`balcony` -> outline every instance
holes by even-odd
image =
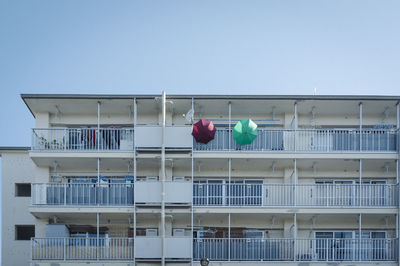
[[[134,184],[110,184],[70,183],[33,183],[31,186],[31,205],[34,206],[132,206],[134,203]]]
[[[65,260],[69,261],[84,260],[100,260],[109,261],[122,260],[124,261],[133,260],[134,256],[133,238],[84,238],[73,237],[69,238],[31,238],[31,248],[32,260]]]
[[[331,262],[340,261],[397,261],[398,251],[398,239],[346,239],[342,238],[338,239],[325,238],[305,239],[273,239],[239,238],[237,239],[215,238],[209,239],[194,239],[193,248],[193,260],[197,261],[204,257],[208,258],[212,261],[301,261],[327,261]]]
[[[221,206],[278,207],[352,207],[365,208],[398,207],[398,185],[390,184],[309,184],[301,184],[297,185],[289,184],[211,184],[194,183],[193,188],[193,196],[192,198],[191,182],[166,181],[166,204],[177,204],[190,205],[192,201],[194,206],[215,207]],[[144,181],[136,183],[136,196],[134,196],[134,184],[126,184],[54,183],[33,183],[31,189],[31,206],[133,206],[136,199],[136,204],[159,205],[161,201],[161,181]]]
[[[360,136],[360,129],[299,129],[295,130],[291,129],[258,129],[258,136],[250,145],[239,145],[233,139],[232,132],[227,129],[218,128],[214,139],[207,144],[198,143],[193,140],[193,147],[195,151],[262,151],[285,152],[381,152],[396,152],[398,149],[398,130],[370,129],[363,129]]]
[[[210,184],[195,183],[193,189],[193,206],[207,206],[211,207],[224,206],[267,206],[271,207],[275,206],[298,207],[353,207],[368,208],[397,207],[398,203],[398,185],[386,184],[328,184],[300,184],[298,185],[288,184]]]
[[[93,128],[51,128],[41,129],[37,128],[32,130],[32,151],[80,151],[84,152],[89,151],[133,151],[134,139],[134,130],[131,128],[103,128],[99,129]]]

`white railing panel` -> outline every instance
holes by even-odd
[[[351,185],[341,184],[301,184],[297,185],[287,184],[235,184],[195,183],[193,186],[193,205],[198,206],[284,206],[293,207],[291,206],[323,207],[396,207],[398,204],[398,185],[388,184],[355,184]]]
[[[108,184],[72,183],[31,183],[31,205],[38,205],[63,206],[129,206],[134,204],[134,184],[118,184],[114,183]]]
[[[31,246],[32,260],[80,260],[132,260],[134,257],[133,250],[133,238],[96,238],[71,237],[67,238],[31,238]]]
[[[37,128],[32,130],[32,150],[37,151],[93,151],[97,150],[102,151],[133,151],[134,131],[132,128],[102,128],[99,130],[95,128],[49,128],[43,129]]]
[[[265,129],[258,129],[258,136],[250,145],[239,145],[233,139],[232,131],[225,128],[217,128],[215,139],[206,144],[198,143],[193,139],[194,150],[201,151],[285,151],[312,152],[384,152],[394,152],[398,150],[398,130],[393,130],[363,129],[360,136],[360,129]],[[232,142],[229,148],[229,138]],[[360,140],[361,138],[361,148],[360,145]]]
[[[398,254],[397,250],[398,244],[398,239],[327,239],[323,238],[317,239],[296,239],[284,238],[280,239],[238,238],[227,239],[225,238],[204,238],[202,239],[196,238],[193,243],[193,259],[196,260],[206,257],[213,261],[295,261],[364,261],[396,261]]]

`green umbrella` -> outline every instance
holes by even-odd
[[[233,137],[236,142],[241,145],[251,144],[257,136],[258,134],[257,128],[257,124],[252,121],[251,119],[246,119],[248,120],[241,120],[237,123],[233,129]]]

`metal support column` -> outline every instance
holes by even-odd
[[[227,199],[228,200],[228,204],[226,205],[230,206],[231,204],[231,194],[232,194],[230,190],[232,186],[231,185],[231,172],[232,164],[232,160],[230,157],[228,160],[228,183],[225,189],[225,192],[229,191]]]
[[[293,231],[294,246],[293,253],[293,257],[294,261],[296,261],[296,257],[297,241],[297,214],[295,213],[294,212]]]
[[[97,134],[96,138],[97,136],[96,142],[97,146],[97,150],[101,149],[100,148],[100,118],[101,114],[100,110],[101,106],[101,102],[99,100],[97,103]]]
[[[400,103],[399,101],[396,105],[396,128],[399,129],[400,129]]]
[[[229,127],[228,136],[229,140],[228,145],[228,149],[231,150],[232,145],[232,141],[233,135],[231,131],[231,103],[229,100],[228,107],[228,129]]]
[[[359,255],[358,253],[359,258],[358,261],[361,261],[361,247],[362,231],[362,215],[360,212],[359,217],[359,227],[358,225],[359,229],[358,227],[359,235],[359,244],[358,246],[359,252],[358,251]]]
[[[359,202],[358,206],[362,206],[362,176],[363,172],[361,171],[363,171],[362,167],[364,166],[362,164],[363,162],[361,158],[359,161],[359,194],[358,192],[359,196]]]
[[[298,119],[297,110],[297,102],[295,102],[294,105],[294,119],[293,117],[294,126],[293,124],[294,130],[294,140],[293,138],[294,144],[294,151],[298,150],[297,149],[296,145],[297,146],[296,142],[297,136]]]
[[[136,98],[134,98],[134,129],[133,142],[134,140],[133,147],[133,152],[134,182],[134,193],[133,198],[134,200],[133,205],[134,203],[133,223],[133,257],[134,265],[136,265],[136,219],[137,221],[136,212],[136,198],[135,200],[136,192],[136,186],[137,168],[136,147],[136,135],[137,115],[137,105]]]
[[[228,216],[228,261],[230,261],[231,257],[230,250],[231,252],[231,214],[229,211]]]
[[[293,198],[294,206],[297,206],[297,159],[294,159],[294,170],[293,174],[292,183],[294,185],[293,192],[294,193]]]
[[[359,135],[359,140],[360,144],[358,145],[360,145],[359,150],[362,151],[362,134],[363,118],[363,104],[361,101],[359,104],[359,132],[360,130]]]
[[[98,261],[99,259],[99,215],[100,215],[98,212],[96,216],[97,220],[96,218],[97,222],[96,224],[97,228],[97,233],[96,248],[96,257]]]
[[[397,205],[398,211],[396,217],[397,217],[396,224],[396,229],[397,245],[398,263],[399,266],[400,264],[400,234],[399,230],[400,222],[400,193],[399,174],[400,169],[399,168],[399,159],[397,159],[396,162],[396,173],[397,191]]]
[[[166,177],[165,168],[165,141],[166,119],[166,94],[164,90],[162,93],[162,136],[161,157],[161,182],[162,186],[161,197],[161,227],[162,247],[161,266],[165,266],[165,258],[166,254],[165,239],[166,234],[165,233],[165,181]]]
[[[193,266],[193,251],[194,237],[193,239],[194,231],[194,213],[193,204],[193,200],[194,176],[194,165],[193,146],[193,142],[192,140],[191,159],[191,171],[192,193],[191,212],[191,262],[191,266]],[[192,96],[192,100],[191,104],[193,112],[193,118],[194,116],[194,99]],[[194,119],[191,120],[192,128]]]

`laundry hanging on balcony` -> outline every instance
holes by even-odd
[[[210,141],[214,139],[215,135],[216,129],[212,122],[212,121],[200,119],[199,121],[194,124],[193,123],[193,127],[192,134],[196,141],[202,143],[206,144]]]
[[[251,119],[246,119],[248,120],[241,120],[237,123],[233,129],[233,137],[236,142],[241,145],[251,144],[257,136],[258,134],[257,128],[257,124],[252,121]]]

